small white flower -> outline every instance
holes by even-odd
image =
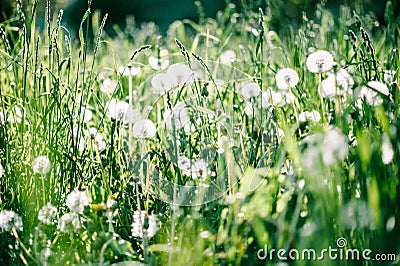
[[[278,88],[282,90],[287,90],[296,86],[299,81],[299,77],[296,71],[290,68],[283,68],[278,71],[275,77],[276,79],[276,83]]]
[[[157,70],[162,70],[166,69],[169,65],[169,61],[168,59],[164,59],[151,56],[150,56],[148,61],[150,66],[154,69]]]
[[[76,213],[82,214],[85,206],[89,205],[88,198],[85,191],[78,191],[76,190],[67,195],[66,204],[68,208],[69,208],[71,212]]]
[[[179,129],[182,128],[189,123],[190,119],[188,110],[185,103],[183,102],[179,102],[171,109],[167,109],[164,114],[164,121],[166,125],[167,128],[171,130],[175,127],[175,129]]]
[[[254,82],[250,82],[246,84],[242,87],[242,88],[240,92],[243,97],[247,100],[249,100],[256,97],[260,94],[261,90],[258,84]]]
[[[149,215],[144,211],[138,212],[140,211],[135,211],[133,217],[134,217],[134,221],[132,224],[132,236],[134,237],[138,237],[143,238],[144,236],[144,232],[146,232],[146,236],[149,238],[153,237],[156,234],[160,227],[159,224],[160,224],[158,218],[154,215]]]
[[[333,59],[333,57],[330,52],[323,50],[317,50],[308,56],[306,63],[307,68],[310,72],[315,73],[327,72],[327,71],[331,70],[335,63]]]
[[[178,63],[170,66],[167,71],[166,74],[171,83],[172,87],[189,82],[192,78],[193,74],[192,71],[187,65],[182,63]]]
[[[17,230],[22,231],[23,229],[23,223],[21,218],[18,214],[11,210],[4,210],[0,211],[0,228],[4,230],[5,231],[9,231],[14,228]]]
[[[124,76],[135,76],[140,73],[141,69],[140,67],[135,67],[131,65],[126,65],[128,66],[119,66],[118,71]]]
[[[156,135],[156,131],[157,131],[156,127],[152,121],[148,119],[144,119],[136,121],[132,129],[134,137],[142,139],[148,138],[152,138]]]
[[[38,220],[44,224],[50,225],[53,224],[55,218],[57,214],[57,209],[50,203],[48,203],[42,207],[39,211],[38,216]]]
[[[160,95],[169,90],[173,85],[167,74],[163,73],[158,73],[153,77],[151,81],[152,87],[152,92],[155,94],[160,94]]]
[[[235,61],[236,59],[236,53],[232,50],[227,50],[221,54],[220,57],[221,63],[225,64],[229,64]]]
[[[382,161],[384,164],[388,164],[392,162],[394,156],[394,152],[389,138],[385,133],[382,138],[382,144],[381,148],[382,154]]]
[[[67,233],[71,229],[76,232],[80,227],[81,226],[80,221],[79,215],[76,213],[66,213],[59,219],[58,226],[59,227],[57,227],[60,232]]]
[[[387,86],[383,83],[378,81],[369,81],[367,84],[367,86],[380,93],[386,96],[390,95],[389,94],[389,90]]]
[[[48,173],[49,171],[50,173],[51,165],[50,161],[47,156],[37,156],[32,162],[32,168],[34,173],[42,174],[43,175]]]
[[[118,82],[114,80],[107,78],[101,83],[100,88],[101,91],[107,94],[113,94],[117,88],[118,84]]]
[[[322,144],[323,149],[322,154],[322,160],[325,165],[332,165],[338,161],[342,160],[346,158],[348,154],[348,147],[347,138],[338,129],[334,128],[327,132],[324,137]]]

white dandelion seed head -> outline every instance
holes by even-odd
[[[3,167],[1,163],[0,164],[0,177],[1,179],[4,174],[4,172],[5,172]]]
[[[190,121],[189,112],[184,102],[179,102],[171,109],[167,109],[164,114],[164,121],[167,128],[171,130],[175,127],[175,129],[179,129],[184,127],[189,124]]]
[[[261,92],[260,86],[256,83],[254,82],[250,82],[246,84],[241,88],[240,93],[246,100],[249,100],[258,96]]]
[[[109,79],[111,78],[106,78],[100,85],[100,90],[104,93],[109,94],[113,94],[117,88],[118,84],[119,83],[115,80]]]
[[[275,77],[276,81],[277,87],[282,90],[287,90],[296,86],[299,81],[299,77],[297,73],[294,69],[288,68],[283,68],[278,71]]]
[[[107,102],[106,106],[108,115],[111,119],[114,119],[120,121],[122,120],[124,124],[132,123],[133,122],[137,119],[141,117],[141,116],[140,112],[136,109],[132,109],[132,107],[127,103],[123,101],[118,101],[114,99],[113,99],[108,102]]]
[[[270,105],[270,99],[271,93],[268,91],[263,91],[261,94],[261,107],[264,108],[268,108]]]
[[[361,99],[364,99],[367,104],[371,106],[378,106],[382,104],[383,103],[383,99],[379,96],[377,92],[366,86],[363,86],[360,91],[360,95]]]
[[[395,70],[385,70],[384,73],[384,81],[389,85],[393,85],[396,81],[396,75],[397,71]]]
[[[306,65],[308,70],[313,73],[319,73],[326,72],[332,69],[335,64],[333,57],[331,53],[325,50],[318,50],[310,54],[306,60]]]
[[[382,141],[381,152],[382,150],[382,162],[386,165],[391,163],[393,159],[394,155],[394,153],[392,145],[389,138],[386,134],[383,134]]]
[[[144,236],[144,232],[146,232],[147,238],[151,238],[156,234],[160,227],[160,223],[156,215],[149,215],[144,211],[138,212],[140,211],[135,211],[133,216],[134,220],[132,224],[132,236],[135,237],[143,238]],[[144,227],[148,227],[147,229]]]
[[[156,70],[164,70],[168,68],[169,64],[169,60],[167,59],[159,58],[152,56],[150,56],[148,62],[151,67]]]
[[[337,86],[338,86],[343,89],[343,92],[348,92],[354,85],[354,80],[350,74],[348,73],[346,69],[341,69],[337,72],[336,77]],[[341,91],[338,92],[341,93]]]
[[[76,190],[67,195],[66,204],[72,213],[82,214],[84,210],[84,207],[89,205],[88,199],[87,195],[85,191],[80,191]]]
[[[195,179],[200,176],[204,177],[203,178],[207,176],[208,172],[208,163],[202,159],[195,160],[193,161],[188,158],[185,156],[179,156],[178,158],[177,165],[184,175],[189,176]]]
[[[383,83],[379,81],[369,81],[367,84],[367,86],[380,93],[386,96],[390,95],[389,94],[389,90],[387,86]]]
[[[137,121],[136,121],[132,129],[133,136],[136,138],[142,139],[153,138],[156,134],[156,132],[157,130],[155,125],[151,120],[147,119],[142,119]]]
[[[322,156],[323,163],[328,166],[334,164],[339,161],[343,160],[347,157],[349,149],[348,148],[348,144],[347,137],[341,133],[340,129],[334,128],[326,133],[322,142],[323,151]]]
[[[126,76],[135,76],[139,74],[141,70],[141,68],[140,67],[136,67],[131,65],[126,65],[128,66],[119,66],[118,70],[121,75]]]
[[[310,121],[314,123],[316,123],[320,121],[321,117],[319,112],[315,110],[310,111],[312,112],[308,111],[304,111],[299,114],[299,121],[304,123],[308,121]]]
[[[71,230],[75,232],[76,232],[80,229],[81,225],[79,215],[76,213],[72,213],[66,213],[59,219],[57,228],[58,228],[59,231],[65,233],[69,232]]]
[[[93,114],[91,110],[87,108],[83,107],[81,109],[81,113],[83,116],[83,122],[86,123],[90,122],[93,116]]]
[[[163,73],[157,73],[151,80],[152,87],[152,91],[154,94],[158,94],[161,95],[165,92],[169,90],[173,85],[167,74]]]
[[[191,81],[193,76],[192,70],[185,64],[181,63],[171,65],[167,70],[166,74],[171,83],[172,87],[179,85],[184,84]]]
[[[321,85],[322,87],[322,94],[324,98],[327,98],[331,100],[334,100],[336,95],[336,85],[335,76],[333,75],[328,75],[328,77],[322,81]]]
[[[1,211],[0,212],[0,228],[4,230],[5,231],[9,231],[13,229],[14,228],[17,230],[22,231],[23,229],[23,223],[21,218],[18,214],[11,210],[3,210]]]
[[[96,133],[94,136],[93,141],[96,146],[97,150],[100,151],[104,150],[106,147],[106,142],[102,134],[100,133]]]
[[[51,169],[51,165],[50,161],[47,156],[37,156],[32,162],[32,168],[34,173],[41,174],[43,175],[48,173]]]
[[[279,106],[283,104],[284,97],[282,93],[278,91],[279,92],[273,91],[271,91],[271,96],[273,105],[275,106]]]
[[[236,53],[232,50],[226,50],[220,55],[220,59],[221,63],[229,65],[230,64],[236,60]]]
[[[42,207],[39,211],[38,216],[38,220],[44,224],[49,225],[53,224],[57,215],[57,208],[52,205],[51,203],[48,203]]]

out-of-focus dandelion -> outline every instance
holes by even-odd
[[[387,86],[383,83],[379,81],[369,81],[367,84],[368,87],[386,96],[390,95],[389,94],[389,90]]]
[[[57,215],[57,208],[52,205],[51,203],[48,203],[42,207],[39,211],[38,216],[38,220],[44,224],[49,225],[53,224],[55,219]]]
[[[154,94],[158,94],[160,95],[169,90],[173,85],[167,74],[163,73],[157,73],[151,80],[152,87],[152,91]]]
[[[178,64],[171,65],[167,70],[166,74],[171,83],[172,87],[186,83],[190,81],[191,81],[193,75],[192,71],[187,65],[182,63],[178,63]]]
[[[148,61],[150,66],[154,69],[157,70],[166,70],[169,65],[169,60],[167,59],[159,58],[151,56],[150,56]]]
[[[135,237],[143,238],[144,236],[144,232],[146,232],[146,236],[149,238],[153,237],[156,234],[160,227],[160,223],[156,215],[149,215],[144,211],[138,212],[140,211],[135,211],[133,216],[134,220],[132,224],[132,236]]]
[[[81,107],[81,112],[83,116],[83,122],[86,123],[90,122],[93,116],[93,114],[91,110],[87,108],[83,107],[82,109]]]
[[[366,202],[362,201],[353,200],[345,205],[342,209],[340,213],[340,217],[342,222],[345,227],[349,229],[366,228],[371,228],[373,225],[372,213],[370,207]]]
[[[185,103],[183,102],[179,102],[171,109],[167,109],[164,114],[164,121],[168,129],[172,130],[173,128],[178,129],[182,128],[188,124],[190,120],[189,113]]]
[[[389,85],[393,85],[396,81],[396,70],[385,70],[384,73],[384,81]]]
[[[180,170],[181,170],[184,175],[189,176],[195,179],[200,176],[204,177],[203,178],[207,177],[208,173],[208,163],[203,160],[204,159],[200,159],[193,161],[192,161],[188,158],[185,156],[181,156],[178,158],[177,165]]]
[[[366,86],[363,86],[360,91],[360,95],[361,99],[364,99],[367,104],[371,106],[377,106],[382,104],[383,102],[383,100],[377,92]]]
[[[321,116],[319,112],[315,110],[310,111],[312,112],[308,111],[304,111],[299,114],[299,118],[300,122],[304,123],[308,121],[315,123],[319,122],[321,118]]]
[[[308,70],[313,73],[319,73],[326,72],[332,69],[335,64],[333,57],[331,53],[325,50],[317,50],[308,56],[306,60],[306,65]]]
[[[386,134],[383,134],[382,139],[382,144],[381,148],[382,154],[382,162],[385,164],[389,164],[392,162],[394,155],[394,153],[392,145],[389,138]]]
[[[5,231],[10,231],[14,228],[17,230],[22,231],[23,229],[23,223],[21,218],[18,214],[11,210],[4,210],[0,211],[0,228],[4,230]]]
[[[80,219],[78,214],[76,213],[66,213],[59,219],[58,226],[59,227],[57,227],[60,232],[66,233],[70,231],[71,230],[76,232],[76,231],[80,229],[81,225]]]
[[[156,135],[156,131],[157,131],[156,127],[152,121],[148,119],[143,119],[135,122],[132,129],[133,132],[132,133],[135,138],[143,139],[152,138]]]
[[[322,142],[321,147],[323,149],[322,156],[322,160],[325,165],[332,165],[339,161],[340,161],[346,158],[348,154],[348,145],[346,136],[341,133],[339,129],[333,128],[326,133]]]
[[[296,71],[290,68],[283,68],[278,71],[275,77],[276,79],[276,83],[278,88],[282,90],[287,90],[296,86],[299,81],[299,77]]]
[[[268,108],[270,105],[270,99],[271,93],[268,91],[263,91],[261,94],[261,107],[264,108]]]
[[[100,90],[105,93],[108,94],[113,94],[117,88],[118,84],[118,82],[109,78],[104,79],[100,85]]]
[[[227,50],[220,55],[220,59],[221,63],[229,65],[230,64],[236,60],[236,53],[232,50]]]
[[[0,111],[0,125],[4,125],[5,123],[5,116],[3,111]]]
[[[136,67],[132,65],[129,65],[125,66],[119,66],[118,70],[121,75],[126,76],[135,76],[139,74],[141,70],[141,68],[140,67]]]
[[[84,210],[84,207],[89,205],[88,199],[87,195],[85,191],[80,191],[76,190],[67,195],[66,204],[72,213],[82,214]]]
[[[246,84],[241,88],[240,93],[246,100],[249,100],[254,98],[258,96],[261,92],[260,86],[256,83],[254,82],[250,82]]]
[[[1,163],[0,164],[0,177],[1,179],[4,174],[4,169]]]
[[[37,156],[32,162],[32,166],[33,172],[39,174],[44,175],[51,171],[51,165],[50,161],[47,156]]]
[[[22,117],[26,116],[25,115],[25,111],[18,106],[14,106],[9,112],[7,120],[10,123],[21,123],[22,121]]]
[[[129,122],[133,122],[141,118],[141,116],[140,112],[136,109],[132,109],[132,107],[127,103],[123,101],[118,101],[114,99],[113,99],[106,103],[107,108],[107,112],[109,117],[118,121],[122,120],[124,124],[128,124]]]

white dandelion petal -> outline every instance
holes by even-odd
[[[249,82],[242,87],[240,91],[241,95],[247,100],[249,100],[258,96],[261,92],[260,86],[257,83],[253,82]]]
[[[149,215],[144,211],[138,212],[140,211],[135,211],[133,216],[134,220],[132,224],[132,236],[135,237],[143,238],[145,234],[148,238],[151,238],[156,234],[160,227],[160,223],[156,215]]]
[[[326,72],[332,69],[335,64],[332,54],[330,52],[323,50],[318,50],[309,55],[307,59],[306,60],[306,65],[308,70],[313,73],[317,73]]]
[[[0,212],[0,228],[4,230],[5,231],[9,231],[13,229],[14,228],[17,230],[22,231],[23,229],[23,223],[21,218],[18,214],[11,210],[3,210],[1,211]]]
[[[51,169],[51,165],[50,161],[47,156],[37,156],[32,162],[32,168],[34,173],[41,174],[43,175],[48,173]]]
[[[283,68],[278,71],[275,77],[276,79],[276,83],[278,88],[282,90],[287,90],[296,86],[299,81],[299,77],[296,71],[290,68]]]
[[[135,137],[141,139],[153,138],[156,134],[157,129],[156,128],[156,127],[152,121],[148,119],[142,119],[137,121],[136,121],[132,129],[134,138]]]
[[[84,207],[89,205],[88,198],[86,192],[82,191],[78,191],[76,190],[67,195],[66,204],[72,213],[77,213],[82,214],[84,210]]]

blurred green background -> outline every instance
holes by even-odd
[[[117,24],[124,26],[127,15],[133,15],[137,25],[146,22],[153,21],[158,25],[161,32],[165,32],[168,27],[173,21],[188,18],[194,20],[198,20],[198,5],[196,5],[194,0],[92,0],[92,10],[99,10],[101,15],[108,14],[108,25]],[[230,2],[235,3],[239,13],[241,8],[254,9],[261,7],[270,12],[272,19],[271,23],[276,27],[284,27],[291,23],[296,23],[301,21],[303,9],[309,14],[312,13],[316,5],[322,1],[318,0],[231,0],[200,0],[196,2],[202,6],[206,17],[214,17],[217,11],[223,9]],[[87,8],[87,0],[51,0],[51,6],[53,10],[61,8],[65,10],[65,24],[73,31],[77,29],[84,13]],[[374,12],[377,16],[378,21],[383,22],[383,17],[385,5],[385,1],[371,0],[360,0],[356,1],[342,0],[326,0],[326,6],[337,16],[340,5],[346,3],[353,7],[362,6],[365,12]],[[0,9],[2,16],[8,18],[13,16],[13,11],[16,5],[17,0],[0,0],[1,5]],[[38,9],[40,14],[44,14],[46,4],[46,0],[39,0]],[[397,16],[399,16],[399,0],[392,0]],[[25,6],[29,11],[29,4],[33,1],[23,0]],[[39,18],[39,23],[44,20]]]

